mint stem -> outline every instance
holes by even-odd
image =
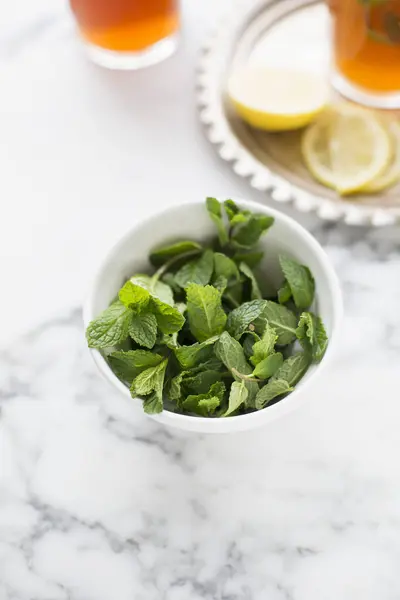
[[[179,254],[173,257],[169,260],[157,270],[154,274],[151,279],[150,287],[150,291],[153,292],[156,285],[162,275],[169,270],[172,265],[179,260],[193,256],[199,254],[199,250],[191,250],[184,253]]]
[[[243,380],[253,382],[259,383],[263,381],[257,378],[251,377],[250,375],[246,375],[241,373],[234,368],[231,369],[232,373],[233,374]]]

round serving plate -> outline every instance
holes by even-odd
[[[208,41],[201,56],[198,78],[200,113],[201,121],[205,124],[208,138],[216,147],[221,158],[231,164],[233,169],[238,175],[248,179],[253,188],[268,192],[275,201],[293,203],[298,210],[305,212],[315,211],[321,218],[332,220],[342,220],[350,225],[369,225],[378,226],[394,224],[400,220],[400,184],[387,191],[372,195],[356,195],[345,199],[313,180],[301,160],[300,147],[300,132],[269,133],[250,127],[238,117],[228,101],[225,93],[227,80],[234,69],[244,64],[306,68],[318,73],[328,80],[330,68],[330,52],[329,11],[323,2],[312,0],[247,0],[233,4],[230,13],[218,26]]]

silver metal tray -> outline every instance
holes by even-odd
[[[233,170],[240,176],[247,178],[253,188],[268,192],[277,202],[291,202],[302,212],[315,211],[322,219],[341,220],[351,225],[368,225],[379,226],[392,224],[400,220],[400,184],[385,192],[373,195],[359,195],[345,199],[313,180],[302,163],[299,147],[300,134],[296,132],[278,133],[268,133],[251,128],[238,117],[227,101],[225,93],[227,79],[232,70],[243,64],[259,64],[279,66],[305,66],[328,79],[330,66],[329,49],[330,34],[328,9],[323,2],[312,0],[247,0],[233,5],[229,15],[219,25],[208,41],[201,56],[198,78],[200,114],[201,121],[205,124],[208,138],[216,147],[222,159],[231,163]]]

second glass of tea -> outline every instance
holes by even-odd
[[[333,54],[335,70],[333,80],[334,87],[342,94],[352,100],[370,106],[380,108],[400,108],[400,0],[328,0],[333,19]]]
[[[109,68],[120,69],[135,69],[159,62],[173,53],[177,46],[179,23],[179,11],[178,0],[70,0],[70,4],[89,55],[95,63]]]

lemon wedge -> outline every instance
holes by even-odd
[[[383,172],[383,173],[374,179],[362,189],[363,192],[370,193],[375,193],[383,190],[397,183],[400,179],[400,122],[392,121],[386,125],[392,137],[394,148],[392,159],[388,166]]]
[[[274,69],[259,67],[250,67],[233,73],[228,82],[227,93],[237,112],[246,122],[257,128],[274,131],[297,129],[309,124],[323,109],[327,102],[329,94],[327,84],[321,77],[311,73],[286,69]]]
[[[334,189],[340,194],[344,195],[360,191],[382,174],[390,164],[393,153],[393,144],[390,134],[375,114],[363,108],[347,104],[340,104],[334,106],[321,115],[304,133],[302,139],[302,152],[304,160],[312,175],[323,184]]]

